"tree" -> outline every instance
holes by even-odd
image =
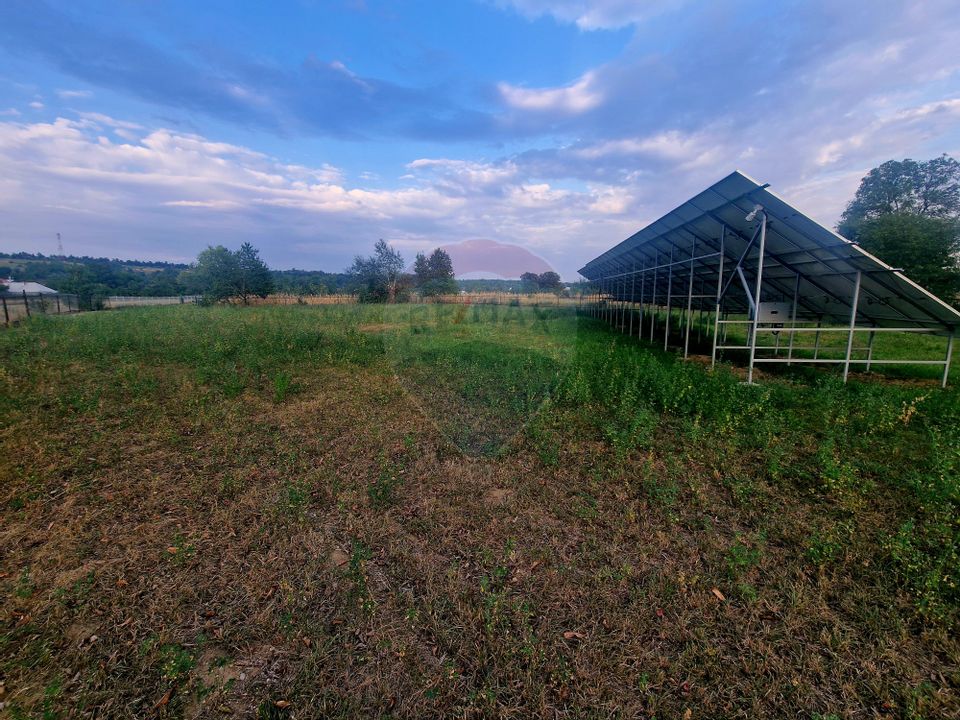
[[[888,161],[873,169],[863,179],[853,199],[847,206],[840,219],[838,231],[848,239],[859,240],[860,229],[864,222],[891,214],[907,214],[931,218],[956,218],[960,213],[960,162],[945,154],[940,157],[920,162],[909,159],[901,161]]]
[[[539,280],[540,276],[536,273],[532,272],[523,272],[520,278],[523,292],[530,293],[536,292],[539,288]]]
[[[359,255],[356,256],[352,265],[347,271],[352,277],[362,302],[395,302],[402,298],[406,291],[403,275],[404,262],[400,253],[381,239],[375,244],[374,255],[365,258]]]
[[[239,269],[236,256],[223,245],[209,246],[198,255],[196,263],[192,267],[181,274],[181,280],[191,293],[201,294],[209,301],[214,302],[227,299],[235,295],[238,283]]]
[[[219,301],[238,298],[246,305],[253,296],[266,297],[273,289],[272,276],[268,268],[259,257],[259,252],[249,243],[244,243],[238,251],[232,252],[224,246],[210,246],[199,254],[196,262],[192,267],[181,274],[180,281],[192,292],[201,294],[209,301]]]
[[[267,266],[259,257],[259,251],[248,242],[244,242],[235,254],[237,265],[237,290],[236,294],[246,306],[251,296],[256,296],[264,298],[272,292],[274,286],[272,274]]]
[[[919,215],[902,212],[882,215],[865,221],[860,225],[859,238],[862,247],[894,267],[901,267],[912,280],[949,302],[956,302],[960,293],[960,224],[954,219]]]
[[[458,287],[454,277],[454,271],[452,261],[448,253],[437,247],[429,257],[419,252],[414,263],[415,283],[423,296],[435,296],[455,293]]]
[[[562,286],[560,275],[555,272],[551,271],[547,271],[538,275],[538,284],[541,291],[546,292],[556,292],[560,290]]]

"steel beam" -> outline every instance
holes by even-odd
[[[767,217],[765,212],[761,210],[761,221],[759,231],[759,254],[757,268],[756,288],[754,300],[754,313],[750,344],[750,351],[747,380],[748,385],[753,383],[753,374],[756,349],[757,328],[759,323],[759,307],[761,296],[763,268],[765,252],[767,221]]]
[[[847,342],[846,355],[846,360],[843,373],[843,380],[846,384],[848,377],[856,321],[857,309],[859,300],[861,281],[861,273],[858,269],[855,276],[853,296],[851,310],[850,325]]]

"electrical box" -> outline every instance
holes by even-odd
[[[792,304],[788,302],[761,302],[759,305],[758,319],[760,323],[777,324],[781,325],[790,321],[791,317]]]

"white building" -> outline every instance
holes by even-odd
[[[0,279],[0,285],[6,286],[6,290],[4,294],[11,294],[22,295],[25,291],[28,295],[35,294],[56,294],[57,291],[36,282],[24,281],[15,281],[11,278],[7,279]]]

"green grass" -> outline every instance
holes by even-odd
[[[0,522],[7,551],[0,559],[0,600],[8,610],[0,627],[0,672],[14,717],[54,717],[97,710],[102,717],[262,715],[267,716],[684,716],[851,716],[867,710],[899,717],[934,717],[960,713],[955,671],[960,664],[960,392],[940,389],[932,372],[904,382],[902,370],[841,382],[836,372],[801,367],[764,374],[760,385],[743,385],[741,368],[683,361],[564,308],[474,306],[164,307],[35,319],[0,334]],[[884,336],[876,341],[887,357],[936,350],[930,338]]]

